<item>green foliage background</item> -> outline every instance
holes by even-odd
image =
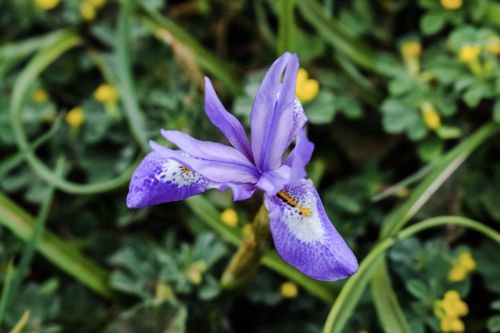
[[[449,290],[458,290],[470,309],[464,319],[467,332],[500,332],[500,233],[500,164],[498,132],[500,117],[500,62],[499,55],[500,3],[492,0],[471,0],[450,11],[442,0],[396,1],[269,0],[105,1],[96,7],[95,18],[82,18],[82,3],[101,3],[96,0],[62,0],[49,10],[38,6],[50,0],[8,0],[0,2],[0,251],[0,331],[10,331],[29,310],[28,322],[16,332],[333,332],[440,332],[436,303]],[[360,271],[346,281],[322,283],[308,279],[282,261],[271,248],[263,254],[260,267],[248,267],[245,285],[235,289],[223,288],[219,281],[261,203],[260,196],[234,205],[229,193],[212,192],[180,202],[138,210],[127,210],[124,202],[131,173],[148,150],[147,140],[159,138],[159,129],[179,129],[212,141],[221,138],[203,114],[203,75],[211,77],[225,105],[247,125],[253,97],[266,68],[284,50],[298,52],[302,65],[321,86],[317,97],[303,105],[310,120],[307,132],[317,147],[308,171],[323,199],[326,210],[359,259]],[[449,282],[448,273],[461,252],[470,251],[478,266],[464,281]],[[117,88],[118,103],[101,104],[93,94],[103,82]],[[229,208],[237,210],[240,225],[234,229],[221,222],[220,211]],[[64,118],[76,106],[83,108],[83,126],[73,129]],[[280,284],[291,280],[300,290],[293,300],[280,294]],[[459,59],[468,45],[481,49],[474,62]],[[425,105],[430,106],[439,126],[426,121]],[[422,47],[414,56],[403,52],[410,42]],[[41,88],[49,95],[47,99],[32,98]]]

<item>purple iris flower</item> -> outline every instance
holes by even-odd
[[[162,131],[163,137],[177,146],[178,150],[170,149],[151,141],[150,145],[153,151],[147,155],[137,168],[131,178],[127,202],[128,208],[138,208],[166,202],[181,200],[213,188],[223,191],[231,188],[235,201],[247,199],[257,190],[263,191],[265,205],[269,212],[270,227],[276,249],[283,259],[306,275],[317,280],[332,281],[344,278],[355,273],[358,267],[357,259],[336,230],[326,214],[319,196],[311,181],[306,178],[305,167],[311,157],[314,146],[307,138],[304,128],[307,118],[301,104],[295,96],[296,80],[299,64],[297,54],[285,53],[276,60],[266,74],[255,98],[251,114],[251,138],[250,142],[240,122],[226,110],[218,98],[209,79],[205,78],[205,112],[209,119],[224,135],[231,146],[219,143],[199,140],[179,131]],[[295,146],[284,159],[284,155],[293,141]]]

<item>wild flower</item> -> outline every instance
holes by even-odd
[[[461,8],[463,4],[463,0],[441,0],[441,3],[442,7],[448,10],[455,10]]]
[[[232,227],[236,227],[238,224],[238,217],[237,213],[234,209],[230,208],[226,208],[220,215],[220,219],[221,217],[222,222],[228,226]]]
[[[101,84],[96,90],[94,93],[94,96],[97,101],[103,104],[113,104],[117,102],[118,98],[118,93],[116,89],[112,86],[108,84]]]
[[[283,283],[282,283],[280,287],[280,293],[283,298],[296,298],[298,295],[298,289],[296,284],[292,282],[288,281]]]
[[[449,281],[454,282],[463,281],[469,274],[475,270],[476,264],[474,259],[469,251],[465,251],[460,254],[458,258],[454,263],[449,273],[448,278]]]
[[[460,318],[468,314],[468,307],[466,303],[462,301],[458,292],[454,290],[451,290],[446,292],[442,300],[436,301],[437,309],[437,314],[440,319],[440,327],[442,332],[463,332],[465,328],[463,323]]]
[[[39,104],[46,102],[49,98],[49,96],[45,90],[41,88],[39,88],[35,90],[32,96],[32,100],[36,103],[40,103]]]
[[[66,114],[65,119],[66,122],[71,128],[76,129],[80,128],[83,125],[84,121],[84,112],[82,108],[80,107],[76,107],[72,109]]]
[[[300,68],[297,75],[296,91],[296,95],[300,102],[305,103],[310,101],[314,99],[318,95],[319,91],[319,83],[317,80],[309,78],[308,72],[304,68]]]
[[[40,8],[44,10],[51,10],[58,6],[60,2],[60,0],[35,0],[35,4]]]
[[[205,78],[205,112],[213,124],[220,129],[232,147],[220,143],[198,140],[178,131],[162,131],[163,137],[177,146],[178,150],[168,148],[151,141],[150,145],[153,151],[144,158],[132,176],[126,205],[133,209],[161,203],[181,200],[213,188],[220,190],[232,189],[234,201],[250,198],[257,189],[264,192],[264,202],[269,214],[270,227],[276,249],[283,259],[308,276],[320,280],[332,281],[347,277],[357,271],[358,265],[356,258],[327,216],[319,196],[311,180],[305,178],[307,174],[305,168],[311,157],[314,147],[307,137],[304,127],[307,121],[302,105],[296,97],[296,83],[299,64],[297,55],[286,53],[276,60],[266,74],[256,95],[250,118],[252,139],[248,139],[240,122],[226,110],[218,98],[209,79]],[[295,141],[295,147],[283,158],[290,144]]]

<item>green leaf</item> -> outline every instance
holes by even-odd
[[[327,42],[331,44],[335,50],[344,54],[351,60],[366,69],[371,70],[375,70],[374,61],[374,53],[369,46],[359,39],[349,30],[345,26],[326,15],[325,11],[321,4],[315,0],[296,0],[297,6],[303,16]]]
[[[112,294],[108,284],[108,273],[102,268],[79,252],[74,246],[48,231],[44,231],[39,244],[37,247],[38,251],[51,262],[83,284],[104,297],[110,298]],[[18,206],[7,197],[0,192],[0,223],[12,231],[13,234],[24,241],[28,241],[33,234],[35,222],[35,219]]]
[[[372,278],[371,287],[372,296],[380,323],[385,332],[406,332],[411,333],[411,329],[397,300],[397,297],[393,289],[387,269],[385,261],[381,261]]]
[[[437,11],[428,13],[423,16],[420,22],[420,24],[421,30],[425,33],[423,34],[431,35],[436,33],[440,31],[443,27],[446,21],[445,22],[445,17],[442,12]]]
[[[326,124],[330,123],[333,119],[336,113],[336,98],[330,93],[325,91],[321,91],[316,98],[305,106],[305,110],[309,121],[313,124]]]
[[[500,315],[496,315],[488,319],[487,326],[489,331],[493,333],[500,332]]]
[[[406,289],[414,296],[419,299],[424,299],[426,298],[428,294],[428,290],[426,285],[421,281],[416,279],[413,279],[406,283]]]
[[[493,109],[493,118],[495,122],[500,123],[500,98],[496,100]]]

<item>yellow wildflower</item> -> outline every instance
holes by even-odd
[[[226,208],[220,215],[220,219],[221,217],[222,222],[228,226],[232,227],[236,227],[238,224],[238,217],[237,213],[234,209],[230,208]]]
[[[100,102],[104,104],[113,104],[117,102],[118,98],[118,93],[116,89],[112,86],[107,84],[101,84],[96,90],[94,94],[95,99]]]
[[[410,190],[406,187],[401,187],[396,191],[395,190],[394,195],[398,198],[405,198],[409,196],[410,192]]]
[[[159,302],[160,303],[166,300],[171,300],[175,297],[171,287],[167,284],[163,282],[160,282],[156,284],[155,293],[155,298],[154,296],[155,301]]]
[[[467,44],[463,46],[462,46],[459,52],[459,60],[464,63],[472,62],[473,61],[477,60],[479,56],[481,51],[481,46],[479,45],[475,45]]]
[[[467,277],[469,272],[463,266],[459,265],[453,265],[448,275],[448,280],[451,282],[455,282],[462,281]]]
[[[427,127],[432,130],[435,130],[441,127],[441,119],[440,115],[434,106],[429,102],[425,102],[421,104],[421,109],[424,122]]]
[[[401,54],[402,54],[404,58],[416,58],[420,56],[422,51],[422,46],[420,42],[416,41],[406,41],[408,42],[404,42],[401,46]]]
[[[463,0],[441,0],[441,3],[442,7],[448,10],[455,10],[460,8],[463,4]]]
[[[59,5],[60,1],[61,0],[35,0],[35,4],[40,8],[44,10],[49,10],[53,9]]]
[[[95,19],[96,15],[96,7],[90,2],[86,0],[84,0],[80,5],[80,14],[82,18],[86,21],[91,21]]]
[[[84,112],[82,108],[80,107],[76,107],[72,109],[66,114],[65,119],[66,123],[72,128],[79,128],[84,122]]]
[[[298,289],[296,285],[292,282],[290,282],[289,281],[281,284],[280,288],[280,292],[283,298],[296,298],[298,295]]]
[[[446,316],[456,317],[460,317],[464,316],[468,314],[468,307],[466,303],[462,301],[458,292],[454,290],[451,290],[446,292],[443,299],[440,304]]]
[[[493,36],[489,38],[489,39],[487,47],[487,50],[493,54],[498,55],[500,55],[500,37],[498,36]]]
[[[465,329],[464,324],[460,319],[456,317],[446,316],[441,319],[440,326],[440,328],[442,332],[464,332]]]
[[[469,251],[465,251],[460,254],[458,259],[461,266],[462,266],[468,270],[468,271],[472,271],[475,270],[476,266],[476,263],[472,255]]]
[[[32,100],[37,103],[43,103],[47,101],[49,97],[47,93],[44,89],[39,88],[35,90],[32,96]]]
[[[203,280],[203,274],[206,270],[207,269],[207,265],[204,261],[200,260],[195,262],[190,265],[186,271],[186,275],[189,280],[190,280],[192,284],[197,285],[201,284]]]
[[[299,100],[304,103],[308,102],[314,99],[318,95],[319,89],[319,83],[317,80],[308,78],[308,72],[304,68],[300,68],[297,75],[296,88],[296,95]]]

